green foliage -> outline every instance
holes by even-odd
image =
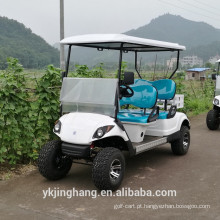
[[[8,61],[8,68],[0,73],[1,88],[0,91],[0,107],[1,111],[0,120],[0,162],[2,162],[7,158],[11,163],[15,163],[15,162],[28,154],[32,154],[31,150],[30,145],[32,145],[33,135],[33,129],[31,125],[27,116],[29,112],[30,107],[30,103],[28,102],[29,96],[25,89],[26,79],[24,75],[22,66],[18,63],[17,59],[9,58]]]
[[[198,81],[194,83],[193,81],[185,81],[182,79],[177,79],[179,80],[175,80],[177,89],[176,92],[178,94],[184,94],[184,108],[179,110],[189,115],[196,115],[203,112],[207,111],[211,108],[212,104],[212,100],[214,96],[214,84],[212,80],[201,81],[201,82]]]
[[[8,160],[12,165],[19,161],[24,161],[37,158],[38,152],[41,146],[47,139],[52,138],[52,129],[54,121],[58,118],[59,112],[59,107],[58,100],[60,81],[60,70],[55,68],[52,66],[48,66],[46,73],[37,83],[36,90],[36,94],[32,97],[26,88],[27,80],[23,72],[23,67],[19,64],[17,59],[11,58],[7,59],[8,66],[6,70],[0,72],[0,112],[1,110],[0,119],[0,163]]]
[[[31,107],[32,109],[31,114],[33,114],[28,116],[36,119],[32,121],[35,122],[34,131],[35,137],[37,137],[36,141],[38,146],[40,146],[44,143],[46,139],[52,139],[54,136],[52,131],[53,131],[54,122],[59,118],[59,92],[61,85],[61,70],[54,67],[55,66],[49,65],[46,70],[46,73],[37,83],[36,93],[37,99],[36,101],[32,103]],[[46,133],[49,136],[45,136]]]
[[[121,71],[121,78],[123,81],[123,76],[125,75],[123,75],[127,68],[127,62],[123,61],[122,60]],[[115,78],[118,78],[118,74],[119,70],[118,68],[117,71],[115,73]]]
[[[75,65],[76,68],[75,71],[76,72],[70,73],[70,76],[76,77],[89,78],[103,78],[104,74],[103,63],[100,63],[100,65],[92,69],[88,69],[90,68],[86,65]]]

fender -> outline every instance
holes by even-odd
[[[182,125],[184,124],[190,128],[190,124],[189,120],[185,114],[180,112],[177,112],[175,116],[173,118],[167,119],[159,119],[153,124],[148,126],[146,131],[145,134],[145,135],[156,136],[168,136],[175,133],[179,131]]]
[[[122,138],[123,138],[124,141],[128,141],[129,139],[125,131],[120,128],[115,122],[115,119],[109,116],[99,114],[91,113],[87,113],[76,112],[72,113],[69,113],[62,116],[59,120],[61,122],[61,126],[60,133],[54,132],[63,142],[82,145],[89,145],[94,141],[108,137],[114,136],[118,136]],[[101,127],[107,126],[109,125],[113,125],[114,127],[107,133],[102,137],[100,138],[94,138],[93,136],[97,129]]]

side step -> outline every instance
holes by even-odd
[[[138,145],[134,144],[136,145],[135,147],[136,151],[136,155],[145,151],[150,150],[162,144],[168,143],[167,142],[167,137],[163,137],[156,140],[150,141],[147,141],[149,142],[143,141],[146,143],[143,143],[143,142]]]

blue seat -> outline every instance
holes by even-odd
[[[171,100],[174,98],[176,91],[176,85],[174,81],[170,79],[162,79],[154,81],[149,81],[142,79],[136,79],[134,83],[134,85],[150,85],[154,86],[157,89],[158,93],[158,99],[163,100]],[[167,119],[168,113],[169,112],[164,111],[160,111],[158,119]]]
[[[119,113],[121,114],[122,113],[127,113],[138,114],[142,114],[143,116],[144,112],[144,110],[140,109],[121,109]],[[168,113],[169,112],[164,111],[160,111],[159,114],[158,119],[167,119]],[[151,112],[146,112],[145,115],[148,115],[149,116]]]
[[[130,86],[134,92],[134,95],[131,97],[123,97],[120,101],[120,103],[121,107],[123,105],[130,104],[137,107],[142,108],[150,108],[154,107],[157,101],[157,94],[158,94],[156,89],[150,85],[132,85]]]
[[[157,100],[157,95],[158,95],[157,91],[153,86],[149,85],[132,85],[130,86],[133,90],[135,94],[131,97],[123,97],[120,101],[120,105],[132,105],[140,108],[147,109],[155,107]],[[149,121],[150,113],[145,113],[145,110],[138,110],[138,112],[126,110],[124,112],[123,110],[118,113],[117,118],[122,121],[137,123],[147,123],[151,121]]]
[[[174,98],[176,91],[176,85],[174,81],[170,79],[163,79],[155,81],[149,81],[142,79],[136,79],[134,83],[134,85],[151,85],[155,87],[157,89],[158,93],[158,99],[165,100],[172,100]]]
[[[174,81],[170,79],[163,79],[155,81],[150,81],[142,79],[136,79],[134,83],[131,87],[133,88],[133,87],[142,85],[143,86],[151,86],[155,87],[158,93],[158,94],[157,98],[161,100],[171,100],[174,98],[176,91],[176,85]],[[124,110],[120,110],[120,114],[123,113],[142,114],[142,116],[144,112],[143,110],[129,109],[122,109]],[[167,119],[168,113],[167,111],[160,111],[159,114],[158,119]],[[122,101],[120,101],[120,103],[121,106],[125,104],[122,99]],[[150,112],[146,112],[145,116],[146,115],[148,115],[149,117]],[[135,120],[131,117],[132,119],[130,120]],[[132,104],[130,103],[125,103],[128,104]],[[139,107],[142,108],[144,107]],[[118,116],[121,117],[123,116]]]
[[[143,115],[145,114],[142,114],[138,113],[140,114],[127,112],[122,113],[124,112],[120,112],[117,114],[117,118],[121,121],[131,122],[136,123],[148,123],[149,114]]]

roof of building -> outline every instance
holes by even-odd
[[[60,43],[66,45],[74,45],[78,46],[91,47],[103,49],[110,49],[119,50],[123,47],[124,50],[131,51],[170,51],[185,50],[185,46],[180,45],[176,43],[173,43],[142,38],[130,36],[122,34],[88,34],[86,35],[82,35],[69,37],[62,40],[61,41]]]
[[[208,70],[210,70],[210,68],[191,68],[193,69],[189,69],[186,71],[195,72],[202,72]]]

